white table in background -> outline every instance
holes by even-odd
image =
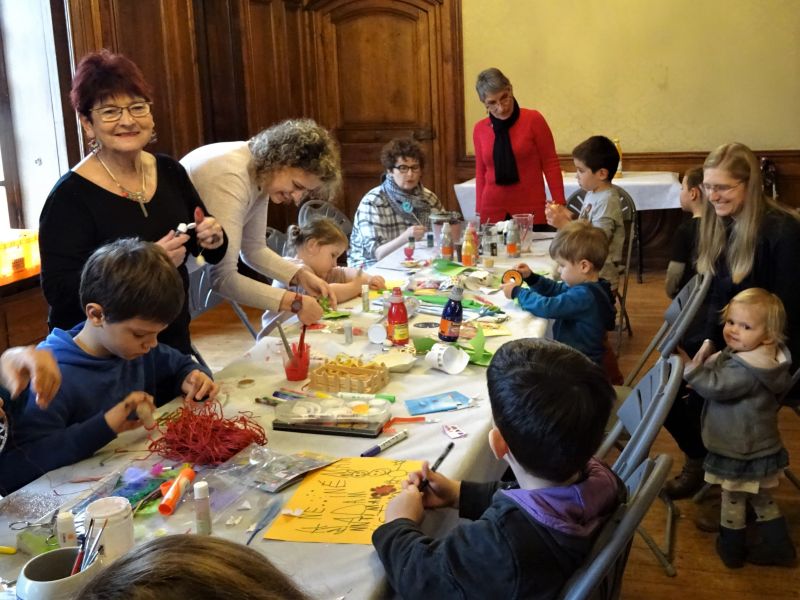
[[[455,441],[455,448],[441,467],[441,472],[456,479],[495,480],[505,469],[505,464],[493,458],[486,439],[492,420],[486,389],[484,367],[470,365],[459,375],[449,375],[430,369],[420,357],[409,373],[393,373],[389,384],[383,391],[398,396],[392,410],[395,416],[407,416],[403,400],[453,390],[481,399],[475,408],[429,415],[440,423],[398,425],[409,430],[409,439],[389,449],[380,456],[399,459],[435,459],[450,440],[442,432],[442,424],[455,424],[469,435]],[[264,540],[260,533],[251,546],[264,554],[315,598],[383,598],[389,594],[382,565],[370,545],[300,543]],[[272,431],[270,425],[274,409],[254,402],[254,396],[267,395],[282,386],[300,387],[285,380],[277,339],[265,338],[214,376],[221,385],[227,417],[245,409],[260,417],[269,439],[269,447],[283,453],[310,450],[343,457],[355,456],[375,444],[375,439]],[[145,431],[141,429],[123,434],[96,455],[77,464],[54,471],[0,501],[0,545],[15,545],[14,533],[7,526],[12,521],[38,518],[49,501],[53,509],[93,484],[68,482],[72,479],[101,476],[128,466],[132,458],[146,457],[146,451],[113,455],[114,448],[143,449],[147,446]],[[369,356],[382,350],[358,335],[352,345],[344,345],[344,335],[311,331],[305,336],[313,351],[333,358],[338,352]],[[183,503],[169,519],[156,515],[136,519],[137,541],[149,538],[157,528],[176,533],[194,529],[191,503]],[[244,543],[249,535],[244,530],[260,517],[261,509],[272,496],[258,491],[248,491],[245,497],[254,506],[251,511],[233,513],[244,518],[238,526],[226,527],[221,521],[214,524],[214,535]],[[523,311],[499,293],[490,297],[509,314],[514,337],[543,337],[548,323]],[[549,269],[552,263],[546,254],[549,240],[535,242],[530,253],[517,260],[498,257],[495,269],[500,272],[523,259],[535,269]],[[369,270],[393,281],[407,277],[401,270],[402,250],[398,250]],[[428,511],[423,527],[433,535],[447,530],[456,520],[455,510]],[[0,576],[12,580],[29,557],[21,554],[0,557]],[[359,299],[346,303],[354,309],[352,320],[356,326],[367,326],[379,317],[374,314],[362,314]],[[494,350],[512,337],[489,337],[486,348]],[[412,335],[425,330],[412,327],[417,320],[438,320],[434,316],[420,315],[411,320]],[[433,257],[433,249],[418,248],[414,258]],[[296,490],[295,485],[280,494],[285,503]],[[253,379],[255,384],[242,390],[237,383],[244,379]],[[144,466],[157,462],[158,456],[132,465]],[[299,331],[290,327],[286,335],[295,340]],[[159,410],[171,410],[177,407],[176,401]],[[28,501],[30,510],[23,508]]]

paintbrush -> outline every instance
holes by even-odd
[[[302,357],[304,350],[304,340],[306,332],[307,326],[303,325],[302,327],[298,345],[298,357]]]
[[[246,543],[249,546],[257,534],[267,526],[277,515],[282,505],[279,499],[274,499],[267,507],[261,519],[257,522]]]
[[[292,351],[289,343],[285,333],[280,323],[277,323],[277,327],[284,346],[287,354],[290,360],[294,360],[294,355]]]

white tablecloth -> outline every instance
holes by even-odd
[[[402,459],[434,460],[450,440],[442,433],[442,424],[456,424],[469,435],[455,441],[455,447],[439,471],[455,479],[490,480],[498,478],[506,466],[494,458],[488,448],[487,435],[492,422],[485,382],[485,367],[470,365],[459,375],[449,375],[430,369],[420,357],[410,373],[392,374],[390,384],[382,391],[397,395],[393,415],[408,415],[402,400],[455,390],[479,399],[477,407],[430,415],[440,423],[398,425],[409,430],[409,439],[388,449],[380,456]],[[283,453],[310,450],[343,457],[356,456],[376,443],[375,439],[272,431],[270,425],[274,409],[254,402],[254,396],[267,395],[282,386],[300,387],[285,380],[277,338],[265,338],[216,374],[228,417],[246,409],[260,417],[269,439],[269,447]],[[260,551],[316,598],[379,598],[387,595],[383,568],[371,546],[281,542],[263,539],[260,533],[251,546]],[[0,501],[0,545],[15,545],[15,533],[8,529],[10,521],[42,519],[46,513],[92,487],[93,483],[69,483],[73,479],[100,476],[127,466],[133,458],[147,458],[148,452],[113,454],[115,448],[142,450],[147,444],[145,432],[141,429],[123,434],[89,460],[50,473]],[[182,503],[170,518],[155,515],[136,519],[136,536],[139,541],[152,537],[156,531],[179,532],[194,530],[191,501]],[[382,351],[360,335],[347,347],[341,334],[308,332],[306,338],[314,353],[335,356],[338,352],[368,356]],[[525,312],[498,293],[490,297],[510,315],[510,326],[516,337],[542,337],[548,323]],[[271,495],[252,490],[246,494],[254,509],[233,514],[244,517],[239,525],[229,527],[217,522],[213,534],[243,543],[249,535],[244,531],[257,520]],[[451,527],[457,516],[453,509],[427,512],[423,528],[435,535]],[[392,281],[406,276],[401,267],[401,249],[378,263],[372,270]],[[552,266],[546,252],[549,240],[535,242],[530,253],[521,257],[536,270]],[[0,576],[14,580],[28,555],[0,556]],[[365,326],[380,318],[375,314],[362,314],[358,300],[346,303],[353,308],[352,320],[356,326]],[[521,260],[498,257],[495,269],[500,272]],[[487,349],[495,350],[511,337],[487,337]],[[438,320],[432,316],[420,315],[411,320],[412,335],[427,330],[413,327],[418,320]],[[432,257],[434,250],[419,247],[414,258]],[[281,494],[285,502],[297,489],[293,485]],[[243,389],[237,384],[244,379],[253,379],[256,383]],[[157,462],[158,456],[134,464],[144,466]],[[299,332],[289,327],[286,334],[294,340]],[[159,411],[177,408],[176,400]]]
[[[615,177],[613,182],[626,190],[632,197],[637,209],[641,211],[680,208],[679,198],[680,190],[680,184],[677,174],[673,172],[634,172],[624,171],[622,177]],[[454,189],[463,215],[467,219],[475,218],[476,188],[475,178],[461,183],[454,185]],[[563,172],[565,196],[568,197],[580,188],[573,172]],[[549,189],[546,187],[547,198],[551,197]]]

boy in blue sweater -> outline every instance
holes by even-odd
[[[600,369],[575,350],[556,342],[525,338],[506,343],[495,354],[486,372],[494,426],[488,435],[492,454],[510,464],[516,483],[454,481],[432,470],[424,462],[422,472],[412,473],[399,494],[387,505],[385,521],[371,538],[392,586],[401,598],[469,599],[508,598],[535,600],[555,598],[571,574],[583,563],[601,528],[625,496],[625,488],[609,468],[592,457],[600,443],[615,395]],[[435,540],[425,535],[419,527],[425,508],[458,507],[460,517],[473,520],[459,525],[449,535]],[[421,493],[419,488],[424,477],[430,485]]]
[[[35,392],[28,391],[25,407],[11,426],[11,438],[0,462],[0,494],[8,494],[49,471],[87,458],[122,432],[142,425],[136,416],[137,407],[152,411],[156,390],[170,390],[165,397],[155,397],[155,405],[160,405],[183,393],[189,401],[215,397],[218,391],[209,371],[175,349],[157,343],[156,337],[178,314],[184,302],[184,291],[180,276],[164,251],[155,244],[134,239],[122,239],[100,248],[89,258],[82,272],[80,294],[87,320],[69,332],[56,328],[39,347],[53,352],[62,374],[61,387],[45,411],[37,405]]]
[[[604,264],[608,250],[608,240],[603,231],[582,220],[569,223],[560,229],[550,247],[550,256],[556,261],[562,281],[558,282],[532,272],[528,264],[520,263],[516,268],[522,275],[530,289],[520,288],[521,282],[510,282],[502,286],[506,298],[515,298],[522,308],[541,318],[554,319],[553,338],[582,352],[602,368],[606,344],[607,332],[615,328],[615,306],[610,284],[599,276],[599,269]]]

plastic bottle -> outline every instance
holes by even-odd
[[[462,264],[465,266],[475,266],[476,248],[474,244],[474,237],[471,223],[468,223],[464,236],[464,240],[462,246]]]
[[[520,243],[519,230],[515,222],[512,220],[508,222],[506,241],[506,250],[508,258],[516,258],[520,257]]]
[[[445,342],[454,342],[458,339],[463,318],[463,308],[462,304],[463,288],[455,285],[452,290],[448,301],[445,305],[442,313],[438,335],[439,339]]]
[[[362,284],[361,289],[362,311],[366,313],[370,311],[369,284]]]
[[[208,482],[201,481],[194,484],[193,488],[194,496],[195,522],[197,535],[210,535],[212,532],[212,525],[210,507]]]
[[[616,178],[622,177],[623,173],[622,172],[622,152],[620,142],[618,138],[615,138],[612,140],[618,152],[619,156],[619,160],[616,174],[615,175]]]
[[[74,518],[71,512],[67,511],[57,513],[56,526],[56,530],[59,546],[62,548],[77,546],[77,538],[74,523]]]
[[[404,253],[406,260],[410,261],[413,257],[414,252],[415,248],[415,239],[413,236],[409,236],[406,246],[404,248]]]
[[[452,260],[454,250],[450,224],[445,222],[442,227],[440,242],[440,250],[441,258],[448,260]]]
[[[395,345],[407,345],[409,341],[408,316],[400,287],[395,287],[392,293],[388,315],[387,328],[388,339]]]

